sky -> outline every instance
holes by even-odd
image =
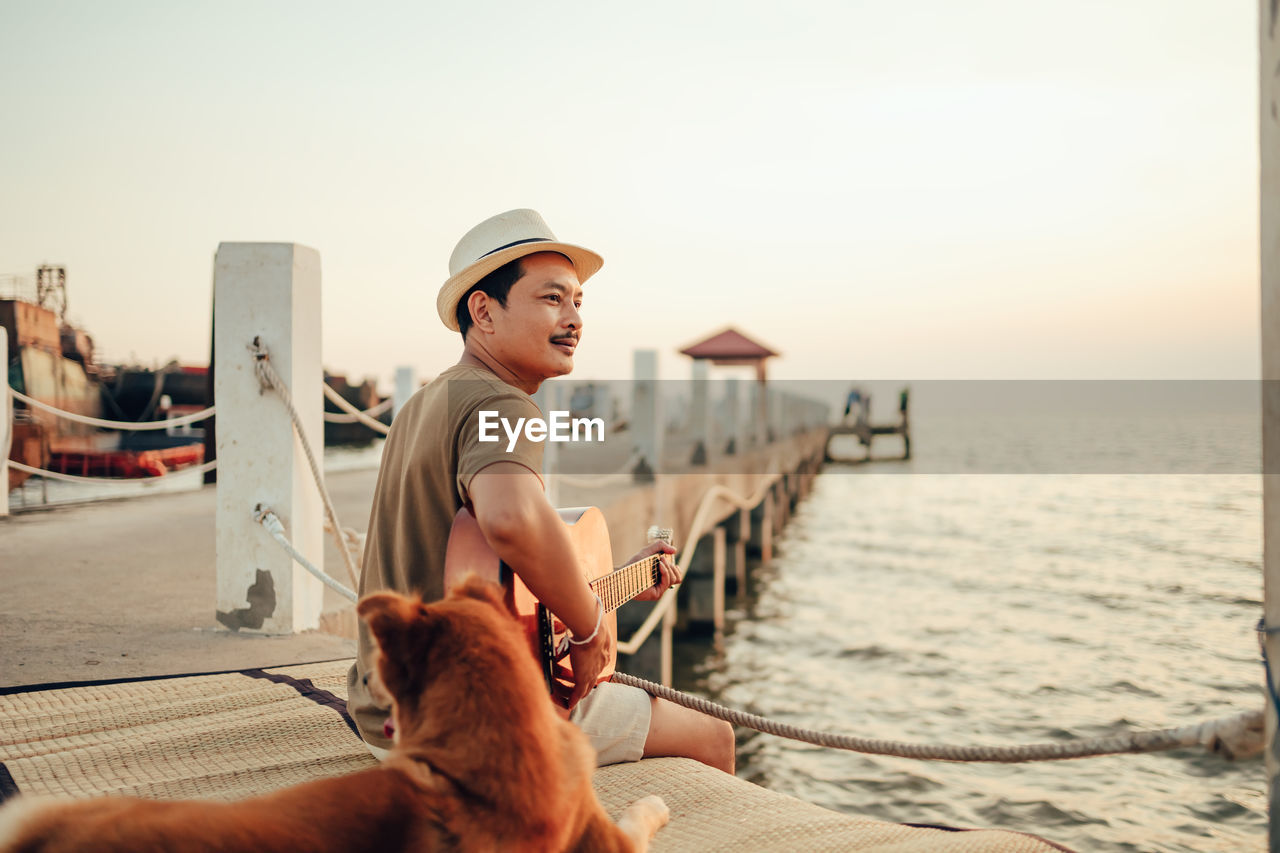
[[[300,242],[321,252],[325,368],[389,387],[399,364],[429,378],[458,359],[461,340],[438,321],[433,304],[455,241],[482,218],[519,206],[539,209],[559,238],[600,251],[606,266],[585,286],[584,331],[575,377],[628,378],[635,348],[657,348],[664,379],[689,375],[679,348],[731,324],[781,353],[770,374],[787,379],[1245,379],[1259,376],[1257,3],[1248,0],[808,2],[507,3],[93,2],[2,0],[0,17],[0,274],[31,276],[42,262],[67,266],[70,316],[90,331],[107,362],[208,362],[213,256],[222,241]]]

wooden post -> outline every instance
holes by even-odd
[[[1260,261],[1261,283],[1261,369],[1263,392],[1263,514],[1264,552],[1264,623],[1274,631],[1280,624],[1280,389],[1280,309],[1280,69],[1280,44],[1277,40],[1280,21],[1275,0],[1259,0],[1260,80]],[[1269,850],[1280,851],[1280,742],[1277,738],[1276,708],[1268,700],[1266,718],[1266,763],[1269,786]],[[1272,633],[1265,636],[1266,653],[1271,665],[1273,682],[1280,674],[1280,634]]]
[[[266,505],[277,514],[295,548],[316,566],[323,567],[323,506],[313,475],[299,444],[285,404],[274,392],[261,390],[249,346],[257,337],[268,351],[271,364],[289,389],[314,454],[323,454],[320,281],[320,256],[314,249],[287,243],[222,243],[215,257],[215,401],[218,408],[217,452],[218,464],[216,530],[217,620],[228,629],[280,634],[318,628],[325,586],[299,566],[253,517],[256,504]]]
[[[13,441],[13,423],[12,398],[8,392],[8,354],[7,329],[0,327],[0,352],[5,368],[3,378],[5,385],[0,391],[0,517],[9,516],[8,500],[9,486],[8,463]]]

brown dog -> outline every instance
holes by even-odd
[[[389,758],[376,769],[299,785],[265,796],[231,803],[104,798],[79,801],[19,799],[0,810],[0,852],[16,853],[187,851],[379,851],[462,850],[493,851],[642,851],[669,814],[660,797],[648,796],[631,805],[615,825],[596,799],[591,783],[595,757],[583,734],[555,713],[526,642],[493,585],[470,579],[444,600],[429,605],[389,592],[366,596],[357,607],[379,645],[379,659],[370,689],[391,701],[395,744]]]

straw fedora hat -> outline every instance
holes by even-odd
[[[456,318],[456,310],[459,300],[481,279],[514,259],[540,252],[556,252],[567,256],[574,265],[580,283],[584,283],[602,267],[604,261],[600,255],[582,247],[558,241],[541,216],[532,209],[516,209],[489,218],[467,232],[456,245],[449,262],[450,277],[440,289],[437,299],[437,311],[444,325],[454,331],[460,330]]]

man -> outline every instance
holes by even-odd
[[[513,210],[482,222],[461,238],[450,259],[450,276],[439,292],[436,309],[445,326],[462,334],[464,347],[460,361],[421,389],[398,413],[386,442],[369,524],[360,585],[361,596],[383,588],[420,593],[426,601],[442,597],[444,553],[452,520],[458,509],[469,504],[490,547],[570,631],[570,660],[575,678],[570,717],[591,739],[601,765],[651,756],[688,756],[732,774],[734,766],[734,738],[730,725],[626,686],[594,683],[616,647],[598,599],[591,593],[563,523],[546,499],[540,474],[542,446],[523,435],[510,450],[506,442],[479,442],[478,411],[493,411],[509,422],[543,416],[530,397],[546,379],[570,373],[582,329],[582,285],[604,263],[596,252],[558,241],[535,210]],[[348,706],[372,752],[382,758],[392,743],[382,730],[386,709],[376,707],[363,683],[373,644],[361,625],[359,656],[348,677]],[[661,552],[661,580],[637,600],[656,600],[679,577],[668,545],[653,543],[626,562]]]

